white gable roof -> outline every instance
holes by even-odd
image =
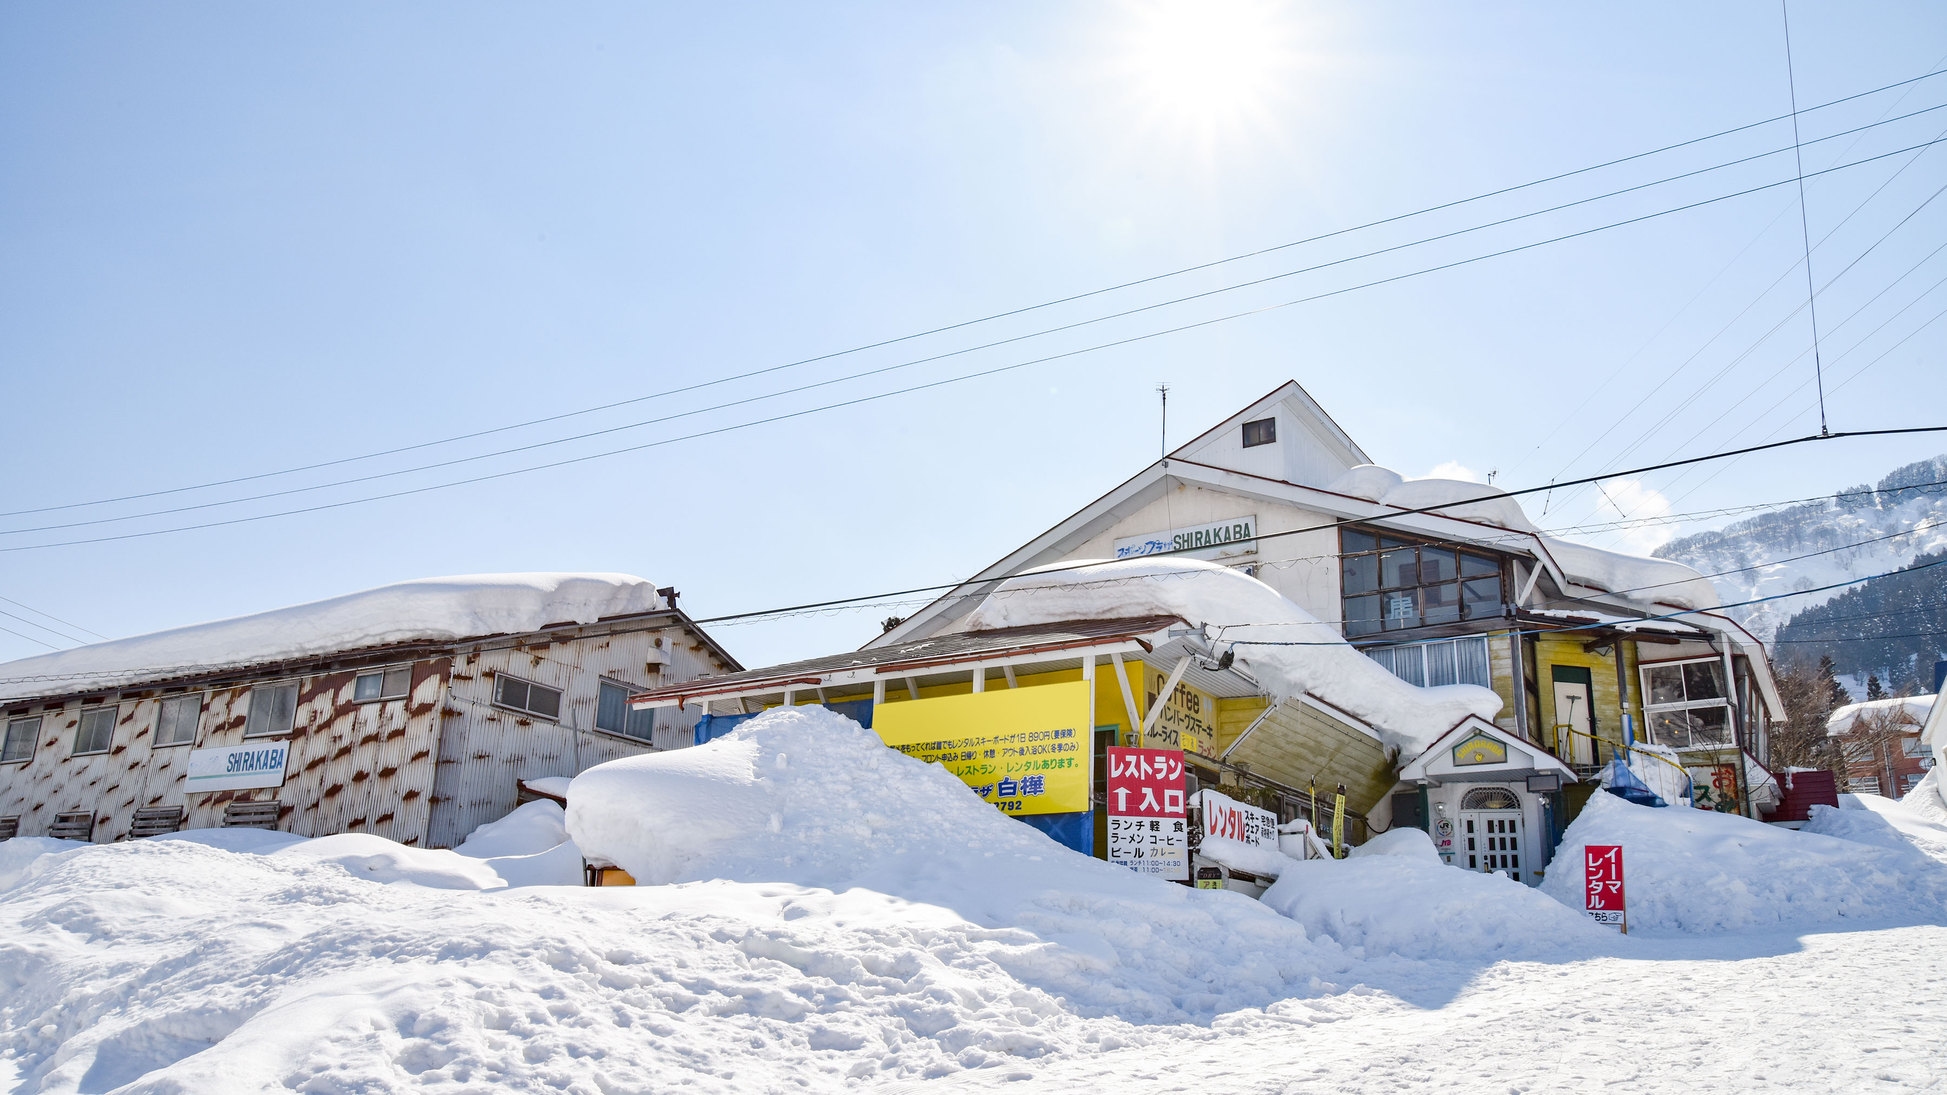
[[[1373,462],[1296,381],[1290,381],[1170,453],[1170,458],[1182,459],[1303,485],[1323,488],[1356,466]],[[1275,441],[1245,449],[1242,436],[1244,423],[1269,418],[1275,422]]]
[[[1400,778],[1402,782],[1426,782],[1436,784],[1450,782],[1503,781],[1532,774],[1552,772],[1561,776],[1564,782],[1575,782],[1577,777],[1567,765],[1543,749],[1476,716],[1469,716],[1435,741],[1432,745],[1402,768]],[[1506,749],[1506,760],[1498,763],[1466,765],[1457,764],[1453,755],[1454,748],[1476,735],[1494,739]]]

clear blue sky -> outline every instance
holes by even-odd
[[[1785,53],[1777,4],[884,5],[827,6],[42,4],[0,6],[0,385],[7,413],[0,510],[62,506],[359,456],[766,368],[1327,232],[1786,113]],[[0,553],[0,595],[112,637],[267,608],[412,577],[497,570],[621,570],[680,587],[692,612],[709,615],[954,579],[979,568],[1138,470],[1156,454],[1156,382],[1168,380],[1177,441],[1293,377],[1381,462],[1413,475],[1453,462],[1512,487],[1810,429],[1809,356],[1795,191],[1777,188],[1573,241],[932,390],[472,485],[197,531]],[[725,410],[706,408],[1349,256],[1791,145],[1783,123],[1592,175],[1025,316],[485,438],[210,490],[0,518],[0,547],[92,538],[333,503],[663,439],[1059,353],[1437,265],[1790,177],[1791,155],[1180,305]],[[1819,298],[1832,428],[1947,422],[1939,397],[1946,297],[1946,196],[1886,235],[1947,180],[1947,146],[1812,179],[1807,200],[1819,282],[1860,260]],[[1791,8],[1801,107],[1919,75],[1947,60],[1947,7],[1799,3]],[[1842,443],[1616,490],[1630,516],[1802,497],[1866,481],[1947,442]],[[722,641],[751,664],[852,646],[876,633],[877,610],[721,629]],[[1947,134],[1946,109],[1806,148],[1810,171]],[[1947,103],[1947,77],[1805,117],[1808,138]],[[606,436],[317,491],[301,488],[613,427]],[[1549,525],[1587,521],[1601,498],[1551,501]],[[301,493],[152,517],[129,515],[287,489]],[[45,649],[0,632],[0,657]]]

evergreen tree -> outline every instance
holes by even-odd
[[[1886,693],[1877,675],[1869,674],[1866,685],[1866,700],[1871,701],[1886,698]]]
[[[1819,660],[1817,674],[1824,687],[1826,694],[1826,712],[1851,703],[1851,696],[1837,680],[1834,659],[1828,654],[1822,654]]]

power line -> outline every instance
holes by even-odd
[[[1813,277],[1803,177],[1802,153],[1800,149],[1798,115],[1795,92],[1795,74],[1793,68],[1789,25],[1788,0],[1781,0],[1781,14],[1783,18],[1794,143],[1794,152],[1799,172],[1798,197],[1808,296],[1815,362],[1815,375],[1818,381],[1819,393],[1820,428],[1822,433],[1827,432],[1816,307],[1816,295],[1813,290]]]
[[[152,498],[300,473],[485,437],[736,382],[1068,304],[1323,241],[1513,193],[1751,130],[1790,118],[1818,111],[1947,74],[1947,68],[1937,67],[1921,75],[1822,103],[1788,115],[1780,115],[1564,172],[1336,230],[1013,309],[759,369],[630,398],[444,438],[276,470],[182,486],[71,503],[0,512],[2,518]],[[1937,106],[1813,139],[1817,143],[1895,122],[1941,108]],[[1781,153],[1782,148],[1643,185],[1655,185]],[[1560,206],[1530,215],[1556,211],[1567,206]]]
[[[109,542],[247,523],[412,495],[556,468],[820,413],[981,378],[1201,328],[1460,267],[1674,214],[1790,184],[1782,180],[1541,240],[1310,295],[1032,359],[824,405],[644,443],[524,467],[358,498],[254,515],[160,529],[1,548],[0,553]],[[0,532],[5,535],[122,521],[263,499],[416,472],[543,447],[560,442],[546,442],[399,471],[215,503],[105,519]],[[650,421],[662,422],[883,373],[920,362],[908,362],[707,408]],[[1947,136],[1830,168],[1814,174],[1837,172],[1946,141]],[[596,431],[583,437],[614,432],[629,426]],[[960,351],[920,361],[957,355]]]

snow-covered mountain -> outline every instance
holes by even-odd
[[[1854,580],[1904,567],[1919,555],[1947,548],[1947,454],[1897,469],[1873,485],[1850,488],[1830,498],[1748,518],[1718,530],[1683,537],[1662,546],[1653,554],[1690,565],[1710,578],[1727,604]],[[1834,590],[1728,610],[1760,638],[1769,641],[1790,616],[1835,598],[1843,590]]]

